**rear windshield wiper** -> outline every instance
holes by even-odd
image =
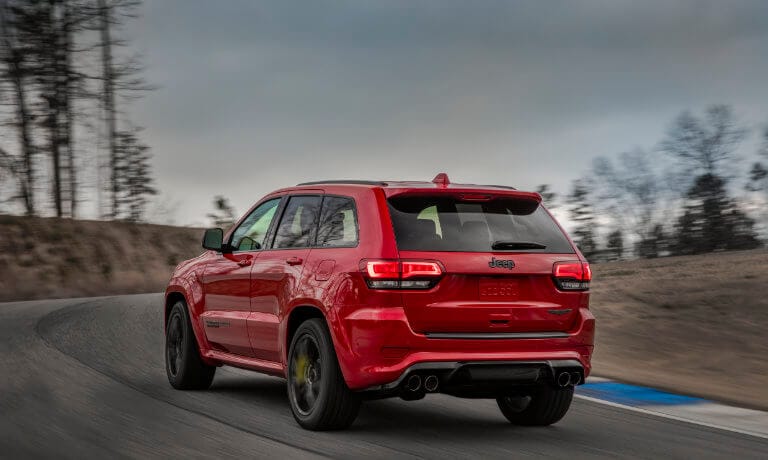
[[[518,249],[522,250],[529,249],[545,249],[546,245],[539,243],[534,242],[514,241],[495,241],[492,245],[492,249],[497,250],[511,250]]]

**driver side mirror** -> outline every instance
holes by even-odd
[[[211,229],[206,229],[204,235],[202,245],[203,248],[220,252],[222,252],[223,248],[223,239],[224,233],[221,228],[213,228]]]

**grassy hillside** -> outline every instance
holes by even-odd
[[[768,250],[762,249],[752,251],[717,253],[700,256],[681,257],[599,264],[594,265],[595,274],[592,292],[592,309],[597,319],[597,345],[594,360],[596,374],[623,380],[682,391],[711,398],[728,400],[744,405],[768,409],[768,339],[766,335],[768,322]]]
[[[768,409],[768,340],[765,332],[768,327],[768,250],[756,250],[697,256],[596,264],[592,292],[592,308],[598,321],[594,374]],[[196,229],[128,223],[0,216],[0,300],[33,299],[152,292],[163,290],[173,267],[180,261],[200,253],[201,229]]]
[[[201,230],[197,229],[117,222],[86,221],[50,218],[34,218],[0,215],[0,301],[149,292],[157,292],[163,289],[174,266],[180,261],[200,253]]]

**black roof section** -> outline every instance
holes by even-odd
[[[316,185],[325,184],[340,184],[361,185],[384,186],[388,185],[386,182],[378,181],[354,180],[323,180],[319,181],[315,181],[300,183],[296,186]]]

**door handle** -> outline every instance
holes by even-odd
[[[242,267],[248,266],[252,264],[252,260],[249,258],[247,259],[242,259],[237,262],[238,265]]]
[[[303,259],[299,257],[292,257],[288,259],[287,258],[286,263],[289,265],[299,265],[303,263]]]

